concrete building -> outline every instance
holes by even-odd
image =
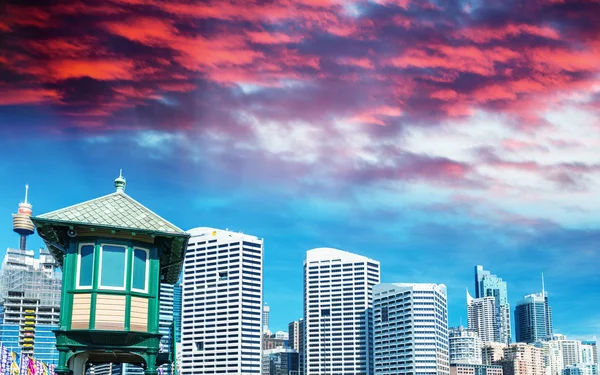
[[[581,346],[581,363],[588,364],[597,364],[597,349],[595,343],[596,342],[591,343],[586,341],[582,341]]]
[[[449,348],[450,364],[455,364],[459,363],[464,364],[482,364],[482,351],[483,343],[476,331],[466,329],[461,326],[459,327],[454,327],[449,330]]]
[[[507,346],[506,344],[494,342],[487,342],[483,344],[482,353],[482,363],[486,365],[491,365],[495,364],[500,361],[504,358],[504,350]]]
[[[318,248],[307,251],[304,267],[304,312],[305,332],[304,336],[305,350],[305,375],[373,375],[373,346],[371,329],[373,320],[372,315],[372,287],[380,282],[380,262],[362,256],[331,248]]]
[[[299,358],[298,353],[296,350],[289,348],[276,348],[278,349],[267,350],[263,352],[263,360],[262,364],[263,368],[262,375],[300,375],[299,368]]]
[[[547,292],[543,289],[541,293],[528,295],[517,303],[514,313],[516,341],[526,343],[532,343],[543,340],[551,340],[553,335],[551,307],[549,306]]]
[[[497,328],[497,341],[507,344],[511,343],[511,330],[510,307],[508,300],[506,282],[497,276],[483,269],[483,266],[477,265],[475,268],[475,282],[476,298],[494,297],[495,301]],[[486,340],[482,337],[485,342]]]
[[[373,287],[375,366],[375,375],[411,374],[416,375],[450,375],[448,339],[447,293],[445,285],[427,284],[399,284],[380,284]]]
[[[231,374],[250,374],[259,375],[262,371],[261,362],[262,358],[263,254],[263,240],[249,235],[211,228],[196,228],[188,231],[191,235],[184,264],[182,287],[182,352],[181,375],[214,374],[224,373]]]
[[[565,336],[565,339],[561,340],[557,340],[560,346],[563,357],[563,364],[565,368],[573,365],[580,364],[582,361],[581,341],[575,340],[567,340]]]
[[[468,324],[468,329],[476,332],[483,342],[500,342],[499,335],[500,326],[499,326],[496,314],[496,300],[494,297],[472,298],[467,290],[467,302]]]
[[[496,365],[491,365],[471,364],[462,363],[458,364],[450,364],[450,375],[503,375],[503,370],[502,366]]]
[[[588,365],[582,364],[577,364],[575,365],[571,365],[562,370],[562,375],[598,375],[598,366],[595,364]]]
[[[504,358],[496,364],[502,365],[504,375],[545,375],[544,366],[541,349],[534,346],[523,343],[517,343],[510,345],[504,349]]]
[[[582,345],[588,345],[592,347],[592,353],[593,363],[598,364],[598,347],[596,339],[595,340],[595,336],[593,340],[590,340],[582,341]]]
[[[542,352],[542,356],[546,375],[561,375],[564,368],[562,349],[558,341],[539,341],[533,344],[533,345],[540,348]]]
[[[269,322],[270,306],[269,306],[265,303],[263,307],[263,333],[266,334],[266,333],[270,333],[269,328]]]
[[[263,351],[265,350],[269,350],[279,348],[283,348],[287,347],[287,340],[283,338],[279,337],[272,333],[265,333],[263,336]]]
[[[300,319],[289,323],[288,327],[289,347],[297,351],[299,356],[299,371],[300,375],[304,374],[304,320]]]
[[[57,263],[47,250],[40,250],[38,259],[33,250],[8,249],[4,258],[0,272],[0,294],[2,311],[0,329],[0,340],[9,350],[22,355],[31,356],[48,364],[58,365],[58,352],[55,347],[56,341],[53,330],[58,329],[59,320],[62,279]]]

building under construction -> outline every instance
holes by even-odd
[[[48,364],[58,364],[58,352],[55,347],[56,340],[53,331],[58,328],[60,307],[62,277],[55,260],[47,250],[40,249],[38,259],[33,250],[26,250],[26,236],[33,234],[33,225],[29,218],[32,213],[26,194],[25,201],[19,205],[19,213],[13,216],[14,231],[21,235],[20,249],[8,249],[0,270],[0,341],[10,350],[23,355],[31,356]]]

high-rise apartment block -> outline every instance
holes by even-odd
[[[541,349],[534,346],[523,343],[518,343],[510,345],[504,349],[504,359],[497,363],[502,366],[504,375],[545,375]]]
[[[304,267],[304,292],[305,352],[305,375],[373,375],[373,346],[371,329],[373,320],[372,315],[372,287],[380,282],[380,262],[362,256],[331,248],[320,248],[307,251]]]
[[[304,326],[304,322],[303,318],[289,323],[288,330],[289,346],[294,349],[298,352],[299,360],[299,371],[300,375],[304,374]]]
[[[469,329],[477,333],[483,342],[500,342],[499,337],[499,327],[496,312],[496,299],[492,297],[472,298],[467,290],[467,302],[468,324]]]
[[[41,250],[37,259],[33,250],[8,249],[4,258],[0,272],[0,297],[2,301],[2,309],[0,329],[0,340],[10,351],[33,357],[46,363],[56,365],[58,361],[58,352],[55,347],[56,341],[53,330],[58,329],[60,309],[61,288],[62,284],[61,273],[57,271],[57,263],[47,250]]]
[[[475,284],[476,298],[494,297],[495,301],[497,332],[497,341],[507,344],[511,342],[510,306],[508,302],[507,289],[506,282],[497,276],[492,274],[488,271],[484,270],[482,266],[479,265],[475,267]]]
[[[182,352],[181,375],[214,374],[252,374],[257,375],[261,373],[262,345],[262,323],[263,240],[250,235],[209,228],[197,228],[189,231],[191,235],[185,260],[182,287]]]
[[[484,342],[482,350],[482,361],[484,365],[491,365],[495,364],[500,361],[504,358],[504,349],[508,346],[504,343],[492,342]]]
[[[445,285],[427,284],[398,284],[380,284],[373,287],[375,366],[375,375],[411,374],[416,375],[450,375],[448,336],[447,294]]]
[[[462,327],[454,327],[449,330],[449,348],[450,364],[482,364],[482,351],[483,343],[476,331],[466,329]]]
[[[597,342],[594,337],[594,340],[588,340],[582,341],[582,345],[588,345],[592,347],[592,353],[593,363],[598,364],[598,347]]]
[[[562,349],[558,341],[536,341],[533,345],[541,349],[544,366],[546,375],[561,375],[562,371],[564,368]]]
[[[514,315],[515,324],[516,342],[531,343],[543,340],[551,340],[553,335],[552,328],[552,321],[551,308],[548,303],[548,297],[546,292],[542,290],[542,293],[528,295],[523,298],[523,300],[518,302],[515,308]]]

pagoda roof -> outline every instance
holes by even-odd
[[[62,266],[65,249],[71,239],[65,235],[65,228],[82,227],[146,234],[166,240],[167,252],[160,248],[161,271],[164,275],[166,282],[176,283],[181,272],[189,234],[161,217],[128,195],[122,189],[104,196],[31,218],[38,231],[39,235],[43,238],[52,254]]]
[[[183,230],[174,225],[153,212],[149,209],[126,194],[122,190],[117,192],[68,207],[37,216],[35,219],[42,221],[62,222],[70,224],[134,230],[139,231],[166,234],[186,234]]]

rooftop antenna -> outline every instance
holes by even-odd
[[[28,194],[29,185],[27,183],[25,186],[25,196],[24,203],[27,204]]]

